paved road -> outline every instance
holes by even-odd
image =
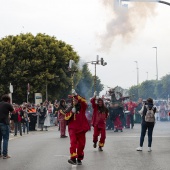
[[[69,138],[59,138],[59,133],[56,127],[51,127],[49,131],[39,132],[41,131],[34,132],[30,132],[30,134],[19,137],[15,137],[11,136],[9,144],[9,154],[13,157],[6,160],[0,159],[0,170],[69,170],[73,169],[84,170],[144,170],[170,170],[170,122],[157,122],[154,131],[152,153],[147,152],[147,138],[145,139],[144,148],[143,152],[138,152],[135,150],[139,143],[140,128],[140,124],[135,124],[134,129],[124,129],[124,132],[115,133],[112,131],[107,131],[107,138],[105,147],[103,152],[99,152],[92,147],[92,132],[87,132],[87,142],[85,152],[85,158],[83,161],[83,165],[79,166],[73,166],[67,163],[69,156]]]

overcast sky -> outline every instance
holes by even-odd
[[[105,89],[118,85],[124,88],[128,88],[133,85],[137,85],[137,72],[135,60],[138,62],[139,72],[139,83],[147,79],[147,71],[148,73],[148,80],[156,79],[156,49],[151,47],[157,47],[158,67],[158,75],[159,79],[170,72],[170,6],[165,5],[154,2],[152,3],[137,3],[129,2],[127,7],[121,12],[114,7],[114,0],[1,0],[0,11],[0,38],[10,35],[15,35],[29,32],[35,35],[40,32],[45,33],[51,36],[56,36],[57,39],[62,40],[71,45],[81,58],[82,62],[87,62],[96,60],[96,56],[103,57],[106,62],[108,63],[107,66],[97,66],[97,75],[105,86]],[[94,74],[94,65],[89,64],[90,71]]]

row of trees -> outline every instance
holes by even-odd
[[[62,98],[67,98],[67,96],[71,91],[72,85],[71,73],[68,69],[69,60],[73,60],[76,64],[79,62],[80,58],[77,53],[73,50],[72,46],[66,43],[48,35],[39,33],[35,36],[30,33],[13,36],[8,36],[0,40],[0,95],[5,93],[9,93],[9,85],[10,83],[14,86],[13,99],[14,102],[19,103],[26,101],[27,91],[27,84],[30,83],[30,91],[29,100],[34,103],[34,93],[38,92],[43,94],[43,99],[45,100],[46,89],[46,85],[48,85],[48,97],[51,101]],[[93,77],[89,70],[86,64],[82,68],[78,68],[75,76],[74,77],[74,84],[77,91],[83,96],[88,98],[92,96],[93,92],[93,86],[94,84]],[[103,87],[98,77],[97,79],[98,85],[97,90],[98,92],[102,91]]]
[[[129,90],[129,92],[131,95],[134,94],[134,100],[136,100],[140,97],[144,98],[142,99],[147,99],[148,97],[152,97],[154,99],[167,99],[169,97],[170,93],[170,74],[168,74],[164,76],[159,80],[148,80],[143,82],[139,85],[137,86],[132,86]]]
[[[54,101],[55,99],[66,98],[68,94],[70,94],[72,86],[72,78],[71,73],[68,68],[68,64],[70,60],[74,60],[77,66],[78,65],[80,58],[74,50],[71,45],[67,44],[66,43],[48,35],[39,33],[35,36],[30,33],[13,36],[8,36],[0,40],[0,95],[2,95],[9,92],[9,85],[11,82],[14,88],[13,97],[13,102],[20,103],[26,101],[27,91],[27,84],[29,83],[31,87],[29,98],[29,102],[34,102],[34,93],[41,92],[43,96],[43,100],[45,100],[46,92],[46,86],[48,86],[48,100]],[[133,86],[129,89],[130,95],[134,94],[134,100],[137,100],[140,96],[144,99],[151,97],[155,99],[161,98],[166,99],[170,93],[170,73],[159,80],[160,81],[152,80],[146,81],[137,86]],[[88,99],[93,95],[94,91],[94,78],[89,69],[87,64],[83,64],[82,68],[77,68],[74,78],[74,87],[78,93]],[[103,86],[99,78],[97,76],[97,90],[99,94],[103,90]]]

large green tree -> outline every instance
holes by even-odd
[[[133,86],[129,89],[129,95],[134,97],[131,98],[136,101],[137,101],[139,97],[138,92],[139,86],[135,86],[137,85]]]
[[[162,95],[161,97],[165,99],[170,95],[170,74],[166,74],[168,75],[162,77],[161,79],[162,87],[162,92],[163,90]]]
[[[155,93],[156,81],[154,80],[148,80],[150,81],[146,81],[142,82],[140,86],[139,87],[138,92],[139,96],[143,98],[144,99],[148,99],[146,98],[150,97],[155,99],[156,97]]]
[[[70,59],[71,59],[78,63],[79,57],[72,47],[64,42],[58,40],[54,37],[40,33],[35,36],[30,33],[13,36],[8,36],[0,40],[0,95],[4,94],[9,92],[9,85],[11,82],[14,88],[13,99],[14,102],[22,102],[26,100],[27,84],[29,83],[31,87],[29,99],[32,102],[34,102],[34,93],[39,92],[43,94],[45,100],[45,95],[46,85],[48,85],[48,89],[49,99],[52,100],[59,97],[66,97],[71,89],[71,76],[68,70],[68,64]],[[75,74],[80,74],[78,69],[78,72]],[[75,81],[79,81],[76,78]]]

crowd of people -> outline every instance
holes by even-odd
[[[49,126],[51,126],[54,122],[54,114],[56,106],[54,106],[50,103],[45,102],[37,105],[28,103],[24,103],[20,105],[13,103],[12,105],[14,109],[14,112],[9,114],[10,122],[10,132],[15,134],[13,135],[16,136],[17,136],[18,131],[21,137],[23,133],[29,133],[29,131],[36,131],[37,129],[36,127],[40,128],[40,131],[43,131],[45,127],[46,132],[47,131]]]
[[[67,103],[63,98],[60,102],[55,101],[53,105],[52,103],[46,101],[37,105],[29,103],[24,103],[20,105],[13,103],[12,105],[14,109],[14,113],[10,113],[10,132],[15,134],[13,136],[17,136],[18,132],[21,136],[26,133],[28,134],[30,130],[31,131],[36,131],[38,128],[41,131],[45,130],[48,131],[48,127],[55,125],[59,125],[59,129],[61,132],[61,136],[59,137],[63,138],[67,137],[65,134],[66,129],[66,125],[67,123],[64,118],[65,114],[64,113],[66,109],[70,103]],[[130,99],[124,102],[123,113],[122,111],[119,115],[120,119],[119,127],[118,128],[116,117],[108,113],[108,117],[106,121],[106,130],[114,130],[114,132],[118,132],[119,129],[122,133],[124,128],[128,129],[129,128],[133,129],[134,125],[134,121],[137,123],[141,123],[142,119],[141,120],[141,115],[139,113],[143,105],[143,101],[141,97],[137,102],[135,102]],[[157,111],[155,115],[157,121],[166,120],[170,120],[169,117],[170,107],[170,103],[166,102],[156,102],[155,105],[157,109]],[[89,102],[86,111],[86,117],[88,121],[90,129],[91,130],[93,110],[92,106]],[[105,104],[111,114],[111,108],[110,110],[111,102],[109,105],[106,101],[104,104]]]
[[[73,88],[72,95],[69,96],[70,100],[69,99],[67,103],[63,98],[58,103],[56,100],[54,104],[46,101],[37,105],[28,103],[24,103],[20,105],[14,104],[10,104],[10,97],[7,95],[2,96],[2,102],[0,103],[0,157],[2,154],[4,159],[11,158],[8,154],[8,149],[9,132],[13,133],[16,137],[19,131],[20,136],[31,131],[36,131],[39,127],[40,131],[48,131],[48,127],[52,125],[57,125],[60,132],[60,138],[67,138],[66,133],[66,127],[68,124],[68,132],[70,140],[70,159],[67,161],[71,164],[76,165],[76,164],[81,165],[84,157],[84,150],[86,142],[86,132],[91,130],[91,125],[93,128],[93,147],[96,148],[98,144],[98,150],[102,151],[105,144],[106,134],[106,130],[113,129],[115,133],[119,131],[123,132],[123,128],[129,128],[133,129],[134,125],[134,119],[142,124],[141,128],[140,147],[137,148],[137,151],[142,151],[143,143],[147,128],[148,130],[148,147],[151,152],[152,134],[155,122],[157,118],[157,114],[156,113],[161,114],[163,109],[162,103],[158,108],[158,106],[154,106],[153,99],[149,98],[144,102],[140,97],[137,102],[133,102],[131,98],[127,101],[123,101],[121,106],[121,110],[115,112],[114,108],[112,103],[109,103],[102,98],[98,98],[95,92],[89,103],[82,97],[77,94]],[[3,141],[3,149],[1,149],[2,139]],[[153,116],[145,118],[149,114]],[[169,110],[167,109],[167,115],[169,114]]]
[[[156,107],[157,107],[157,111],[158,110],[155,116],[156,116],[156,120],[159,121],[167,121],[168,120],[169,122],[170,118],[170,114],[169,116],[170,110],[170,101],[163,101],[159,100],[161,101],[156,101],[154,102]]]

